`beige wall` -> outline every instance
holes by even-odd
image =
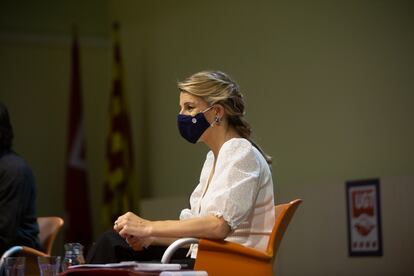
[[[16,149],[26,157],[32,165],[39,183],[39,214],[63,213],[62,199],[70,56],[69,58],[70,25],[74,21],[79,25],[82,42],[82,67],[90,181],[93,191],[94,224],[99,225],[100,188],[103,180],[103,154],[107,121],[106,111],[110,85],[111,67],[109,25],[115,18],[121,21],[123,50],[136,146],[138,182],[146,198],[141,211],[151,217],[172,216],[196,184],[206,150],[203,145],[190,146],[177,133],[175,119],[178,108],[176,80],[203,69],[221,69],[231,74],[239,83],[247,100],[247,115],[254,128],[256,139],[275,160],[273,167],[277,203],[299,197],[305,199],[287,234],[278,259],[278,271],[283,275],[408,275],[414,273],[414,266],[408,260],[413,244],[413,220],[409,212],[414,206],[407,198],[413,188],[414,165],[413,90],[414,50],[412,5],[402,1],[157,1],[62,1],[57,4],[51,0],[22,5],[1,3],[0,84],[1,100],[9,106],[17,134]],[[384,258],[347,258],[344,182],[349,179],[381,177],[384,242]],[[151,211],[150,206],[161,206]]]

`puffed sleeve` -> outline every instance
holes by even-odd
[[[258,194],[260,177],[260,163],[257,157],[255,150],[249,141],[242,139],[236,139],[228,144],[223,145],[218,157],[214,176],[209,187],[208,191],[202,201],[202,210],[205,215],[214,215],[222,218],[228,223],[232,230],[236,228],[251,215]]]

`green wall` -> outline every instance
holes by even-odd
[[[108,9],[105,1],[1,1],[0,9],[0,100],[8,106],[15,133],[14,147],[31,165],[36,178],[38,193],[38,216],[58,215],[64,217],[64,199],[65,163],[69,100],[71,32],[73,24],[78,25],[81,47],[81,67],[87,143],[88,172],[92,193],[91,200],[93,205],[95,230],[96,235],[101,231],[99,221],[99,210],[101,203],[101,189],[103,181],[103,161],[107,123],[107,112],[111,74],[111,64]],[[59,252],[63,251],[62,234],[59,239],[55,248]]]
[[[178,102],[175,81],[201,69],[220,69],[230,73],[239,82],[247,100],[247,115],[253,125],[256,139],[275,160],[274,171],[278,191],[283,194],[283,185],[302,185],[309,182],[390,175],[412,174],[414,165],[414,128],[408,127],[414,117],[412,88],[413,84],[413,37],[411,33],[412,20],[408,11],[411,5],[400,2],[378,1],[354,1],[343,3],[336,1],[301,1],[297,2],[263,1],[252,3],[244,1],[210,1],[206,2],[188,1],[149,1],[142,3],[128,2],[111,2],[110,9],[113,18],[120,18],[124,26],[124,45],[132,67],[140,66],[143,74],[137,81],[144,81],[140,92],[145,94],[145,126],[150,155],[146,157],[151,196],[165,196],[184,193],[191,190],[197,178],[205,150],[203,146],[188,146],[176,133],[175,118],[178,108]],[[129,83],[134,83],[137,79],[129,74]],[[136,49],[142,49],[143,53],[137,53]]]

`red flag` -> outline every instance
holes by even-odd
[[[72,47],[71,89],[70,94],[69,119],[69,125],[67,145],[67,159],[65,197],[65,207],[67,214],[65,223],[67,226],[65,242],[78,242],[85,246],[89,246],[92,240],[92,228],[90,211],[89,194],[85,161],[86,154],[85,147],[85,141],[82,106],[81,91],[81,87],[79,47],[76,34],[75,34]]]

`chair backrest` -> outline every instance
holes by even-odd
[[[274,225],[271,233],[266,251],[264,252],[235,243],[223,241],[204,239],[200,239],[199,243],[197,256],[194,269],[199,270],[205,270],[211,275],[219,276],[236,275],[252,275],[269,276],[273,275],[275,257],[285,232],[296,210],[302,201],[300,198],[287,203],[275,206],[275,216]]]
[[[59,231],[63,225],[64,223],[63,219],[59,217],[38,217],[37,221],[39,226],[39,239],[44,251],[47,255],[51,255],[51,254],[53,243]]]
[[[266,252],[269,255],[274,259],[276,255],[284,234],[296,210],[303,200],[297,199],[288,203],[280,204],[275,206],[275,223],[273,227],[272,232],[270,236]]]

